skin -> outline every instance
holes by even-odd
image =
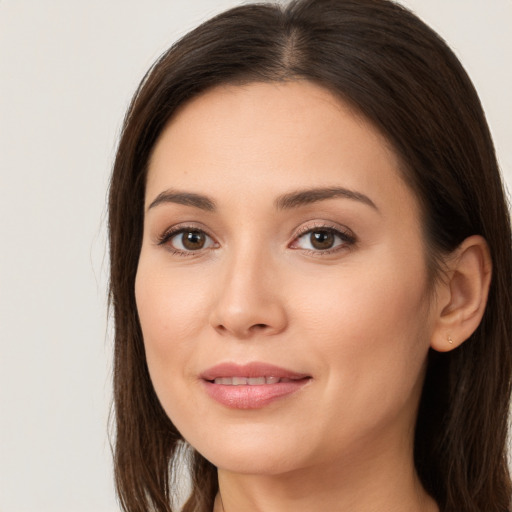
[[[457,330],[447,320],[452,315],[450,286],[444,282],[433,293],[428,278],[418,202],[400,175],[398,158],[377,130],[327,91],[306,81],[286,83],[218,87],[184,105],[164,130],[152,153],[147,182],[144,233],[135,291],[151,379],[163,407],[184,438],[218,468],[220,491],[215,508],[227,511],[434,511],[439,510],[417,479],[412,456],[414,426],[429,347],[449,330],[458,345]],[[300,391],[255,410],[228,409],[207,396],[199,375],[208,368],[225,361],[241,363],[263,361],[312,376]],[[341,187],[369,198],[339,196],[277,210],[275,199],[298,190]],[[170,190],[205,195],[217,205],[213,211],[168,200],[152,205],[158,196]],[[171,227],[205,231],[207,237],[203,249],[183,251],[182,234],[164,237]],[[338,230],[331,252],[315,248],[307,231]],[[469,259],[482,267],[480,252]]]

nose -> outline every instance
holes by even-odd
[[[285,330],[288,322],[286,309],[282,296],[278,269],[265,258],[253,254],[245,256],[241,255],[226,262],[220,276],[218,288],[214,297],[210,318],[210,324],[219,334],[234,337],[240,339],[248,339],[257,335],[275,335]]]

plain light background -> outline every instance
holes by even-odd
[[[213,14],[241,2],[230,0],[88,0],[0,0],[0,512],[118,512],[113,487],[107,424],[111,393],[110,388],[111,335],[106,322],[108,259],[105,228],[106,192],[111,165],[124,112],[137,84],[151,63],[177,38]],[[512,175],[512,0],[403,0],[444,37],[463,62],[478,89],[494,135],[501,167],[511,188]]]

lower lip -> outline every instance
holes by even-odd
[[[203,381],[208,395],[221,404],[230,408],[237,409],[256,409],[261,408],[279,399],[290,396],[298,391],[306,385],[311,379],[308,378],[286,382],[281,382],[273,384],[257,385],[229,385],[215,384],[209,381]]]

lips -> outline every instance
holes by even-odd
[[[211,368],[203,372],[200,376],[203,380],[212,381],[218,378],[232,378],[236,377],[250,379],[248,378],[274,377],[280,379],[297,380],[309,377],[309,375],[289,370],[271,364],[256,362],[242,365],[234,363],[222,363]]]
[[[231,385],[237,386],[238,385],[262,385],[275,384],[281,382],[291,382],[292,379],[281,378],[273,376],[263,376],[261,377],[221,377],[215,378],[213,382],[216,384]]]
[[[276,400],[288,397],[301,389],[311,380],[311,376],[272,365],[260,362],[241,365],[230,363],[222,363],[207,370],[200,375],[208,395],[216,401],[227,407],[237,409],[257,409],[265,406]]]

